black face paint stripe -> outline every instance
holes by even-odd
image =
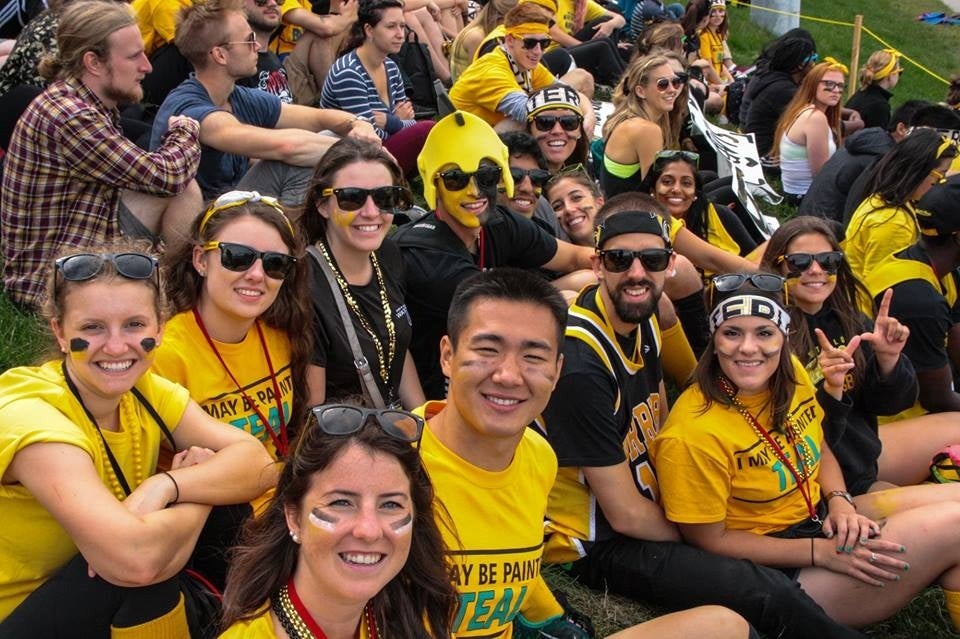
[[[143,338],[140,343],[143,350],[148,353],[157,347],[157,340],[154,338]]]
[[[72,352],[82,352],[88,349],[90,345],[88,341],[81,338],[72,338],[69,343],[71,353]]]

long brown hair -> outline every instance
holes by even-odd
[[[603,138],[608,139],[617,126],[622,122],[634,117],[639,117],[657,124],[661,129],[663,146],[667,148],[678,145],[679,132],[674,132],[669,112],[654,120],[645,107],[645,100],[637,95],[636,88],[641,85],[646,85],[649,80],[649,74],[653,69],[670,64],[668,58],[662,55],[649,55],[641,57],[630,63],[615,90],[613,97],[614,111],[603,125]]]
[[[830,71],[839,71],[846,75],[838,63],[822,62],[813,67],[804,77],[797,91],[779,118],[774,135],[771,157],[778,158],[780,154],[780,141],[796,120],[800,113],[815,103],[816,93],[825,74]],[[836,145],[840,147],[842,143],[841,118],[842,102],[827,108],[825,114]]]
[[[239,545],[233,551],[224,594],[223,629],[238,621],[255,618],[264,604],[294,575],[301,547],[290,538],[284,509],[291,506],[299,510],[316,474],[329,467],[350,444],[396,458],[410,482],[414,519],[409,555],[402,569],[371,601],[376,621],[380,628],[390,627],[390,636],[399,639],[449,639],[454,611],[458,598],[449,577],[446,550],[434,510],[435,493],[416,448],[385,433],[380,426],[370,421],[356,433],[348,436],[330,436],[311,421],[303,431],[280,475],[275,494],[264,513],[247,521]]]
[[[289,339],[291,350],[291,377],[293,385],[293,405],[291,409],[291,428],[295,433],[305,414],[309,394],[306,383],[306,370],[312,356],[313,346],[312,331],[304,329],[311,325],[312,313],[307,287],[307,267],[302,244],[291,228],[289,220],[276,209],[264,203],[251,201],[241,205],[221,210],[212,215],[200,229],[205,214],[198,215],[191,226],[189,240],[177,250],[164,256],[163,264],[166,275],[166,290],[175,314],[197,308],[203,293],[204,280],[193,266],[193,248],[216,238],[227,225],[243,217],[251,217],[261,221],[277,231],[291,254],[299,259],[283,283],[274,302],[259,318],[267,325],[280,331]]]
[[[843,335],[849,339],[863,331],[863,316],[858,308],[858,299],[871,299],[867,289],[855,276],[848,262],[844,258],[836,275],[836,287],[823,305],[833,312],[840,324]],[[824,238],[835,252],[841,250],[835,235],[829,224],[821,218],[810,216],[797,216],[786,222],[777,229],[769,240],[761,261],[761,268],[775,272],[779,271],[778,258],[788,253],[789,246],[798,237],[809,234],[817,234]],[[792,348],[805,366],[810,364],[817,356],[819,350],[817,341],[809,326],[804,312],[794,304],[789,306],[791,321],[790,341]],[[854,353],[855,367],[852,372],[855,384],[860,381],[866,364],[863,349],[859,349]]]
[[[84,71],[83,57],[88,52],[92,52],[102,59],[106,59],[110,53],[108,40],[110,35],[123,28],[137,24],[133,11],[127,3],[98,0],[71,3],[60,12],[56,34],[57,54],[46,53],[41,59],[38,65],[38,72],[44,79],[80,78]]]
[[[791,359],[792,353],[789,340],[785,339],[780,354],[778,365],[768,382],[770,393],[769,405],[773,419],[773,429],[781,430],[785,425],[796,386],[798,382]],[[705,400],[702,412],[707,412],[714,402],[727,407],[733,406],[732,400],[723,390],[720,385],[720,379],[723,374],[715,349],[708,346],[699,360],[691,378],[700,388]],[[714,309],[726,299],[734,296],[747,294],[761,296],[776,302],[779,306],[784,306],[783,295],[758,289],[748,282],[737,290],[715,294]],[[715,339],[716,331],[711,337],[711,343]],[[734,386],[732,380],[728,380]]]

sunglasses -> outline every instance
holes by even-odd
[[[258,7],[263,7],[267,5],[270,1],[271,0],[254,0],[254,4]]]
[[[346,404],[332,404],[312,407],[311,411],[321,430],[328,435],[337,436],[346,436],[360,431],[370,418],[389,436],[405,442],[416,442],[420,440],[424,424],[423,418],[408,411],[396,409],[370,409]]]
[[[256,35],[253,31],[245,39],[240,41],[229,41],[221,43],[217,46],[225,47],[236,44],[256,46],[257,44]]]
[[[673,249],[663,248],[650,248],[637,251],[622,249],[611,249],[598,251],[604,268],[611,273],[620,273],[628,271],[632,266],[635,259],[639,259],[645,271],[652,272],[662,272],[668,267],[670,257],[673,253]]]
[[[510,172],[515,184],[518,184],[523,181],[524,177],[529,177],[534,188],[542,189],[551,178],[551,174],[549,171],[537,168],[535,169],[523,169],[511,167]]]
[[[201,247],[205,251],[219,249],[221,265],[228,270],[235,272],[243,272],[251,268],[258,259],[262,260],[263,271],[269,277],[279,280],[285,279],[297,261],[295,257],[284,253],[269,251],[262,252],[245,245],[214,240],[206,243]]]
[[[846,84],[844,82],[840,82],[828,80],[821,80],[820,82],[828,92],[841,91],[841,92],[846,88]]]
[[[112,264],[120,276],[132,280],[144,280],[149,279],[156,273],[156,286],[160,289],[158,262],[157,258],[141,253],[126,252],[122,253],[81,253],[58,258],[54,263],[55,270],[61,273],[65,281],[77,282],[90,280],[100,274],[106,262]],[[54,278],[53,289],[53,295],[56,299],[57,278]]]
[[[552,43],[552,39],[548,38],[525,37],[521,39],[523,49],[531,50],[540,45],[542,51],[546,50]]]
[[[478,189],[483,190],[487,190],[495,187],[500,183],[502,172],[500,166],[480,166],[475,172],[466,172],[459,169],[453,169],[436,174],[443,182],[446,189],[452,191],[459,191],[465,189],[473,177]]]
[[[682,158],[698,166],[700,157],[699,153],[681,150],[664,150],[655,154],[655,162],[664,163],[678,158]]]
[[[533,122],[536,129],[542,132],[550,132],[558,122],[564,131],[571,132],[578,130],[581,126],[583,119],[581,116],[573,114],[571,115],[552,116],[546,115],[537,115],[533,116]]]
[[[663,92],[672,86],[676,90],[680,90],[686,83],[687,79],[686,75],[683,76],[677,75],[672,78],[660,78],[656,81],[655,85],[658,91]]]
[[[843,252],[839,251],[830,251],[813,254],[809,253],[795,253],[779,256],[776,261],[776,265],[786,263],[789,274],[798,275],[809,269],[814,261],[828,274],[836,274],[844,258]]]
[[[345,211],[355,211],[361,209],[367,201],[368,197],[372,199],[375,205],[383,211],[390,213],[395,209],[409,209],[412,205],[412,196],[405,188],[398,186],[384,186],[371,189],[356,187],[326,188],[321,191],[323,197],[335,196],[338,206]]]
[[[749,283],[759,290],[766,292],[783,292],[785,297],[784,301],[788,304],[787,293],[784,286],[785,278],[775,274],[763,273],[746,274],[742,273],[734,273],[715,276],[711,281],[708,303],[709,309],[714,307],[714,292],[726,293],[738,290],[746,284]]]

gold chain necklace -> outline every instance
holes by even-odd
[[[389,391],[390,366],[394,359],[396,352],[396,329],[392,316],[392,311],[387,293],[382,271],[375,253],[370,252],[370,260],[378,283],[382,309],[388,336],[388,349],[385,357],[382,341],[350,291],[348,283],[334,263],[329,254],[325,243],[321,240],[315,244],[334,273],[339,287],[347,305],[358,319],[361,325],[373,341],[377,352],[381,378]]]
[[[297,593],[291,577],[287,584],[283,585],[277,593],[271,600],[271,610],[290,639],[327,639],[325,634],[304,606]],[[364,607],[361,625],[365,624],[367,628],[367,636],[371,639],[380,639],[379,629],[376,623],[372,606],[369,601]],[[361,628],[357,635],[362,637],[363,633]]]

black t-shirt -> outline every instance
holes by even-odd
[[[479,245],[483,250],[482,259],[470,252],[457,235],[433,213],[414,223],[401,228],[394,237],[402,251],[406,274],[407,291],[406,298],[414,326],[411,350],[427,399],[442,399],[445,395],[445,382],[439,363],[439,341],[446,331],[448,309],[456,287],[461,281],[480,270],[501,266],[512,266],[522,268],[537,268],[550,261],[557,252],[557,240],[533,222],[497,206],[483,228]]]
[[[910,329],[910,335],[902,353],[907,355],[917,371],[926,371],[939,369],[950,364],[946,348],[946,336],[952,324],[951,309],[944,295],[928,282],[921,279],[908,279],[893,286],[894,291],[889,314]],[[897,254],[898,257],[928,263],[923,251],[915,245]],[[875,298],[878,306],[882,297],[882,293]]]
[[[277,96],[285,103],[293,103],[293,96],[288,81],[287,75],[276,52],[262,49],[258,54],[257,74],[236,81],[237,85],[258,89]]]
[[[328,400],[362,393],[353,355],[336,302],[327,280],[314,258],[309,256],[309,289],[314,311],[315,348],[311,363],[325,368],[326,380],[326,396]],[[375,253],[383,275],[396,332],[396,353],[390,364],[389,387],[382,381],[377,350],[373,340],[352,311],[353,326],[363,353],[369,363],[384,400],[388,404],[399,400],[399,387],[406,353],[410,343],[412,330],[411,319],[404,302],[405,289],[403,261],[397,246],[387,238]],[[349,285],[349,290],[379,337],[383,348],[384,358],[388,357],[388,336],[378,281],[375,273],[369,283],[362,286]]]

